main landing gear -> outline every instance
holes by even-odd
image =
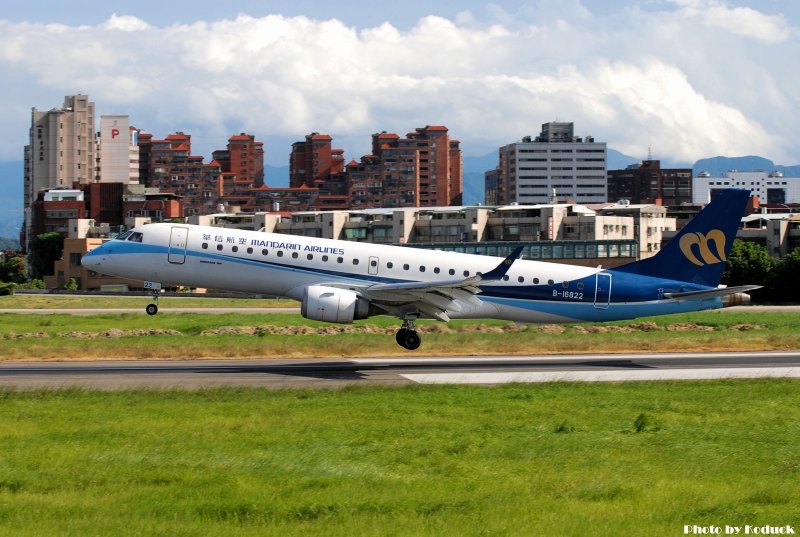
[[[400,328],[396,334],[396,340],[398,344],[408,350],[415,350],[421,345],[421,339],[414,327],[414,318],[404,318],[404,324],[402,328]]]

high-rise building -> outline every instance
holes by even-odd
[[[129,115],[102,115],[100,122],[100,130],[97,142],[97,149],[98,163],[96,181],[104,183],[120,183],[127,184],[139,182],[139,159],[138,134],[136,130],[130,128]]]
[[[384,132],[373,134],[372,147],[373,154],[367,158],[375,157],[383,166],[383,201],[378,201],[379,205],[370,205],[389,207],[395,206],[418,207],[447,206],[461,205],[463,181],[462,158],[459,141],[450,139],[447,127],[429,125],[407,134],[406,138],[400,138],[397,134]]]
[[[254,135],[243,133],[229,137],[227,149],[214,151],[212,155],[212,160],[216,160],[220,165],[223,172],[233,174],[237,183],[258,188],[264,184],[264,153],[263,142],[256,141]]]
[[[222,172],[220,164],[215,161],[204,165],[203,157],[191,154],[191,136],[181,132],[168,135],[164,140],[149,139],[145,146],[149,152],[149,186],[157,188],[161,191],[176,194],[182,198],[185,216],[214,212],[218,202]]]
[[[96,165],[95,138],[95,107],[87,95],[80,95],[65,96],[63,107],[43,112],[32,107],[29,143],[24,150],[25,166],[24,192],[25,226],[24,234],[26,242],[30,239],[33,228],[32,215],[32,207],[40,192],[57,188],[72,188],[76,185],[87,185],[95,179]]]
[[[627,200],[632,204],[653,203],[668,206],[674,206],[692,203],[692,168],[679,168],[673,169],[661,168],[659,160],[645,160],[638,165],[630,166],[623,170],[608,170],[608,201]]]
[[[534,204],[547,203],[553,199],[573,201],[577,203],[598,203],[607,201],[606,184],[606,142],[596,142],[591,136],[575,137],[573,123],[552,122],[543,124],[541,134],[535,138],[527,136],[520,141],[499,148],[499,163],[497,169],[487,173],[486,199],[496,200],[496,204]]]
[[[314,132],[306,136],[304,141],[292,143],[292,151],[290,157],[290,187],[298,188],[304,185],[310,187],[319,187],[334,175],[344,173],[344,162],[343,149],[332,149],[332,138],[328,135]]]
[[[392,148],[415,150],[418,154],[418,165],[417,172],[418,180],[417,207],[460,205],[463,185],[460,144],[458,140],[450,140],[447,127],[429,125],[407,134],[407,138],[384,142],[378,155],[382,158],[385,149],[389,155]]]

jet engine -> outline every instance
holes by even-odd
[[[734,293],[722,297],[722,301],[723,307],[729,307],[741,305],[749,305],[751,300],[749,294],[745,293]]]
[[[314,320],[329,322],[350,324],[355,320],[368,318],[373,312],[370,303],[353,291],[325,286],[313,285],[305,288],[301,305],[301,313],[303,317]]]

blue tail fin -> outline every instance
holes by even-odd
[[[655,256],[617,268],[616,271],[626,272],[711,286],[718,286],[728,255],[740,224],[750,194],[749,190],[729,189],[723,191],[694,218],[675,235]]]

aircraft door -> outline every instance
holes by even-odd
[[[594,307],[600,309],[607,309],[610,303],[610,299],[612,280],[611,273],[601,272],[596,274],[595,297]]]
[[[369,256],[368,273],[371,275],[377,275],[379,267],[379,257]]]
[[[168,259],[169,263],[177,264],[181,264],[185,263],[186,252],[187,244],[188,228],[180,227],[171,227],[170,241],[168,255]]]

